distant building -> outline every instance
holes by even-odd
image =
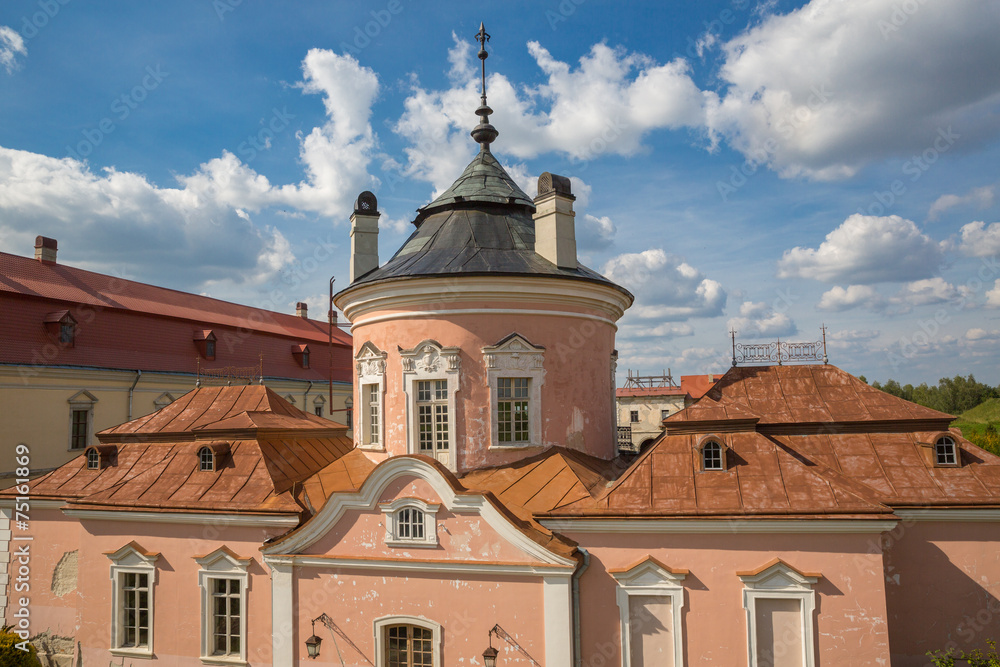
[[[707,392],[721,375],[714,374],[681,376],[681,384],[677,386],[669,372],[660,376],[638,376],[629,371],[624,386],[616,389],[616,399],[618,426],[618,447],[621,452],[638,453],[654,441],[664,431],[663,420],[690,405]]]
[[[100,274],[57,263],[57,242],[38,236],[35,259],[0,252],[0,450],[0,486],[8,486],[15,463],[14,447],[22,443],[30,448],[34,473],[54,469],[95,443],[95,432],[162,408],[194,387],[200,375],[203,384],[261,381],[301,409],[342,422],[348,421],[344,407],[351,394],[351,337],[338,327],[333,327],[333,357],[331,365],[328,322],[308,319],[306,304],[299,304],[297,315],[273,312]],[[332,406],[328,389],[331,372],[334,382]]]

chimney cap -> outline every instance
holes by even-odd
[[[57,250],[58,246],[57,240],[52,238],[46,237],[40,235],[36,237],[35,244],[34,248],[42,248],[54,250]]]
[[[355,203],[354,210],[354,214],[369,215],[375,216],[378,215],[377,204],[377,198],[371,191],[363,191],[358,197]]]
[[[307,309],[309,305],[305,302],[297,302],[296,305],[296,309]]]
[[[569,178],[553,174],[549,172],[544,172],[539,176],[537,188],[539,196],[554,192],[561,195],[568,196],[572,196],[571,189],[571,182]]]

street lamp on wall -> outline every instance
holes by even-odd
[[[498,654],[498,650],[492,646],[492,637],[495,629],[491,629],[488,634],[489,642],[489,647],[483,652],[484,667],[496,667],[497,658]]]
[[[312,635],[305,641],[308,657],[312,659],[318,657],[322,640],[320,637],[315,634],[315,618],[312,622]]]

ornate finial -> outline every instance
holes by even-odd
[[[484,25],[481,21],[480,29],[476,36],[476,40],[481,44],[478,56],[482,64],[482,83],[481,104],[475,113],[480,117],[480,122],[474,129],[471,134],[475,141],[479,143],[482,151],[489,152],[489,146],[498,135],[498,131],[489,122],[489,115],[494,111],[487,105],[486,90],[485,59],[489,56],[485,47],[491,36],[485,31]]]

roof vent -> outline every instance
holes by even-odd
[[[536,210],[533,216],[535,224],[535,252],[560,268],[575,270],[578,266],[573,203],[575,199],[571,192],[570,178],[545,172],[538,179],[538,195],[534,200]]]
[[[58,240],[42,236],[37,236],[35,243],[35,259],[44,262],[56,263],[57,259],[57,250],[58,246],[57,241]]]

